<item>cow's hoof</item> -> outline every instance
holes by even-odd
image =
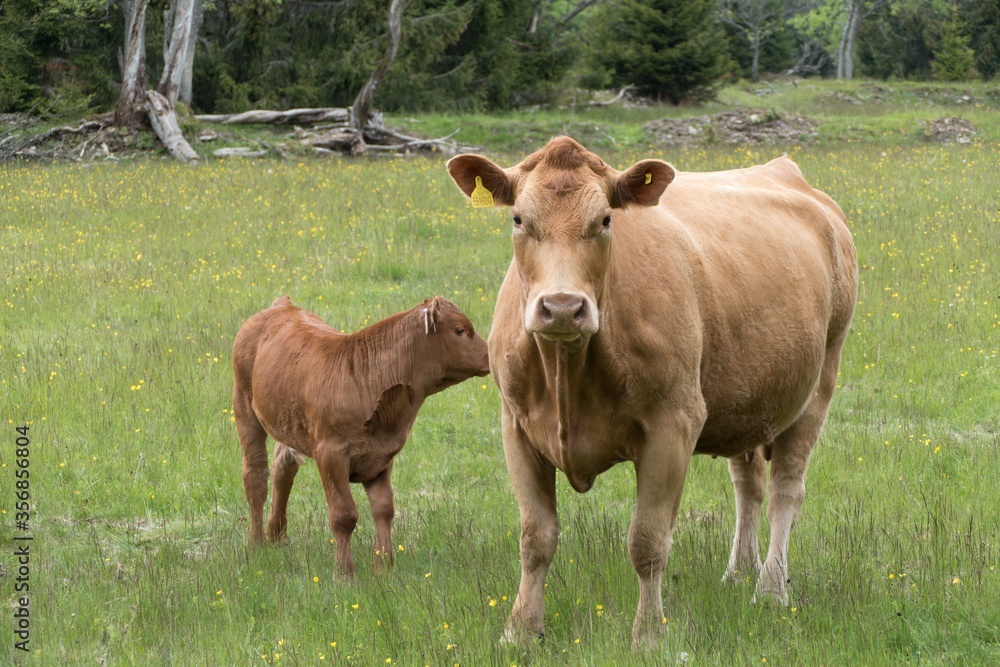
[[[666,624],[661,622],[656,624],[649,624],[642,628],[633,629],[631,646],[634,652],[657,651],[663,647],[667,638],[667,628]]]
[[[767,579],[762,577],[758,582],[755,593],[752,600],[754,604],[774,604],[784,606],[788,606],[788,590],[783,581],[779,586],[772,583],[768,584]]]
[[[721,579],[721,583],[732,585],[751,582],[759,576],[760,567],[759,565],[755,568],[740,569],[738,568],[728,568]]]
[[[537,643],[542,643],[545,637],[543,632],[537,632],[525,629],[515,629],[507,626],[499,641],[500,646],[520,646]]]

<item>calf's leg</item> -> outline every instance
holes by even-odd
[[[273,543],[287,538],[287,505],[293,483],[300,466],[299,455],[292,449],[281,443],[276,443],[273,456],[272,478],[273,482],[273,496],[269,519],[267,523],[267,539]]]
[[[394,561],[391,539],[391,526],[394,514],[393,494],[390,481],[391,473],[391,463],[388,468],[364,485],[371,507],[376,533],[374,549],[374,562],[376,570],[383,570],[387,565],[391,566]]]
[[[672,544],[672,536],[688,466],[694,448],[695,432],[700,431],[701,423],[693,424],[688,415],[676,414],[665,420],[662,426],[651,432],[634,462],[637,480],[637,501],[635,513],[629,528],[628,539],[629,556],[639,580],[639,599],[632,632],[632,648],[652,648],[657,646],[665,636],[666,627],[663,621],[662,578]]]
[[[507,642],[518,642],[543,636],[544,594],[544,582],[556,549],[558,537],[558,519],[556,511],[555,468],[534,450],[505,406],[502,421],[502,436],[507,467],[520,511],[520,541],[521,575],[519,587],[502,641]]]
[[[263,508],[268,492],[268,463],[265,443],[267,434],[252,410],[249,397],[238,388],[234,387],[233,400],[235,421],[238,435],[243,453],[242,478],[249,511],[249,525],[248,546],[252,548],[262,544],[264,540],[263,523]]]
[[[762,448],[751,450],[751,461],[747,461],[746,455],[741,454],[727,460],[735,494],[736,524],[731,554],[727,568],[722,579],[723,582],[738,582],[741,577],[758,574],[761,568],[759,553],[758,532],[761,510],[764,498],[766,469]]]
[[[755,599],[771,598],[783,605],[788,604],[787,550],[790,533],[804,498],[806,472],[809,456],[823,426],[835,386],[840,354],[839,350],[828,353],[819,383],[809,404],[799,419],[775,439],[771,463],[769,498],[767,513],[771,532],[769,548],[757,583]]]
[[[333,442],[322,442],[317,444],[314,455],[327,501],[329,513],[329,521],[336,543],[336,561],[339,572],[348,580],[352,580],[355,568],[350,548],[350,539],[358,520],[358,511],[350,490],[350,461]]]

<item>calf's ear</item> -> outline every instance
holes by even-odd
[[[493,206],[511,206],[514,202],[514,191],[513,182],[507,172],[485,157],[475,154],[463,154],[454,157],[448,161],[447,168],[456,185],[471,199],[476,206],[489,206],[488,199],[483,192],[490,194]]]
[[[439,320],[442,301],[441,296],[434,296],[436,297],[425,299],[423,311],[425,334],[429,334],[431,330],[437,331],[437,324]]]
[[[633,204],[644,206],[651,206],[656,205],[667,186],[673,180],[675,173],[673,168],[665,161],[649,159],[641,161],[619,174],[612,180],[611,197],[610,205],[614,208],[621,208]]]

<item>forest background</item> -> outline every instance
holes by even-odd
[[[1000,4],[993,0],[574,0],[408,0],[403,11],[399,51],[378,91],[376,107],[389,112],[491,112],[566,104],[587,91],[634,86],[633,93],[676,105],[705,100],[724,83],[787,74],[850,78],[965,81],[994,79],[1000,67]],[[255,108],[343,107],[350,105],[386,51],[388,2],[373,0],[194,0],[189,53],[179,99],[199,113],[233,113]],[[122,82],[127,16],[139,2],[146,6],[145,63],[148,80],[155,83],[164,67],[164,47],[176,0],[5,0],[0,6],[0,113],[35,111],[56,118],[76,118],[114,108]]]

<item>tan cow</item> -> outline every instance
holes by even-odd
[[[835,386],[842,346],[848,335],[858,284],[855,249],[841,209],[827,195],[810,187],[793,161],[782,157],[762,166],[715,173],[678,173],[666,162],[645,159],[620,173],[568,137],[559,137],[512,168],[502,169],[481,155],[459,155],[447,164],[458,187],[477,202],[511,207],[514,256],[498,297],[489,342],[493,377],[502,394],[502,442],[521,517],[521,582],[505,634],[509,640],[543,633],[544,580],[558,543],[555,472],[559,468],[577,492],[590,490],[596,476],[622,460],[635,463],[638,503],[628,534],[629,555],[639,580],[639,602],[632,633],[634,645],[655,644],[664,634],[661,584],[689,460],[694,453],[727,457],[736,495],[736,534],[724,580],[735,581],[738,573],[759,571],[756,594],[787,603],[786,557],[789,534],[803,499],[807,460],[822,427]],[[762,568],[756,534],[765,490],[765,458],[771,461],[769,517],[772,541]]]
[[[348,483],[362,483],[368,496],[376,529],[375,547],[376,568],[393,561],[390,532],[394,509],[390,478],[393,460],[405,443],[421,405],[428,396],[474,376],[486,376],[489,371],[486,341],[476,334],[470,320],[452,303],[438,296],[347,336],[332,329],[313,313],[294,306],[286,295],[242,325],[233,346],[234,381],[233,400],[236,425],[243,452],[243,481],[250,514],[248,543],[252,547],[264,542],[263,507],[267,495],[268,463],[265,441],[269,434],[276,440],[273,469],[274,496],[266,533],[272,543],[286,535],[286,506],[294,478],[305,456],[316,459],[329,510],[329,521],[337,542],[336,561],[341,572],[350,579],[355,571],[349,542],[359,516]]]

